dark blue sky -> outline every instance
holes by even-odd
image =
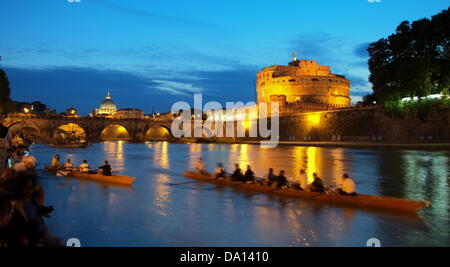
[[[328,0],[282,0],[278,1],[252,0],[167,0],[163,1],[143,0],[83,0],[79,3],[70,3],[66,0],[1,0],[0,5],[0,55],[3,59],[2,64],[10,78],[13,99],[20,101],[39,100],[60,111],[73,105],[85,115],[99,105],[108,90],[119,108],[138,107],[150,113],[153,105],[158,112],[168,111],[173,103],[180,100],[192,102],[194,92],[204,93],[205,100],[226,101],[250,101],[255,99],[254,76],[263,67],[275,64],[287,64],[293,51],[297,51],[300,58],[317,60],[319,64],[330,65],[334,73],[347,75],[352,83],[352,96],[355,101],[372,90],[368,82],[367,57],[365,48],[368,44],[392,33],[401,21],[429,17],[449,7],[449,0],[383,0],[379,3],[371,3],[367,0],[332,1]]]

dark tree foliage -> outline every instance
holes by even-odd
[[[10,98],[10,92],[9,81],[6,74],[4,70],[0,69],[0,115],[3,115],[12,112],[14,108],[13,109],[13,104]]]
[[[422,97],[434,93],[440,93],[449,94],[450,84],[450,7],[429,19],[423,19],[412,22],[404,21],[397,28],[395,33],[369,45],[368,51],[370,56],[369,63],[369,69],[371,73],[369,79],[372,84],[376,99],[384,103],[391,101],[397,101],[405,97]]]

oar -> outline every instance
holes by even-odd
[[[189,182],[175,183],[170,183],[167,185],[173,186],[187,184],[195,183],[198,181],[187,181]]]

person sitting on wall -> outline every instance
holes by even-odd
[[[354,179],[351,179],[347,173],[344,173],[342,177],[342,179],[339,184],[338,193],[340,193],[342,195],[346,195],[353,196],[357,195],[356,192],[356,186],[353,180]]]
[[[106,176],[110,176],[112,175],[112,171],[111,166],[107,160],[105,160],[105,164],[103,166],[99,167],[99,170],[102,175]]]
[[[313,183],[311,185],[311,192],[324,193],[325,193],[325,188],[322,179],[316,174],[318,173],[314,173],[313,175],[314,179]]]
[[[232,175],[231,174],[232,181],[243,181],[244,176],[243,175],[241,168],[240,170],[239,164],[235,164],[235,168],[236,168]]]

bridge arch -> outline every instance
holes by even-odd
[[[128,141],[132,140],[132,138],[130,130],[125,126],[119,123],[111,123],[102,129],[100,133],[100,139],[103,140],[117,140]]]
[[[76,137],[80,139],[86,139],[87,135],[86,131],[83,127],[76,123],[70,122],[66,122],[60,124],[56,126],[52,133],[52,137],[58,139],[67,139],[68,135],[71,135]]]
[[[3,125],[10,128],[8,129],[14,133],[17,133],[23,130],[26,133],[30,133],[35,135],[39,135],[41,132],[41,130],[39,126],[33,122],[28,120],[12,120],[14,121],[7,122]]]
[[[144,139],[146,141],[165,141],[169,140],[172,136],[169,128],[168,128],[163,125],[153,125],[145,132]]]

